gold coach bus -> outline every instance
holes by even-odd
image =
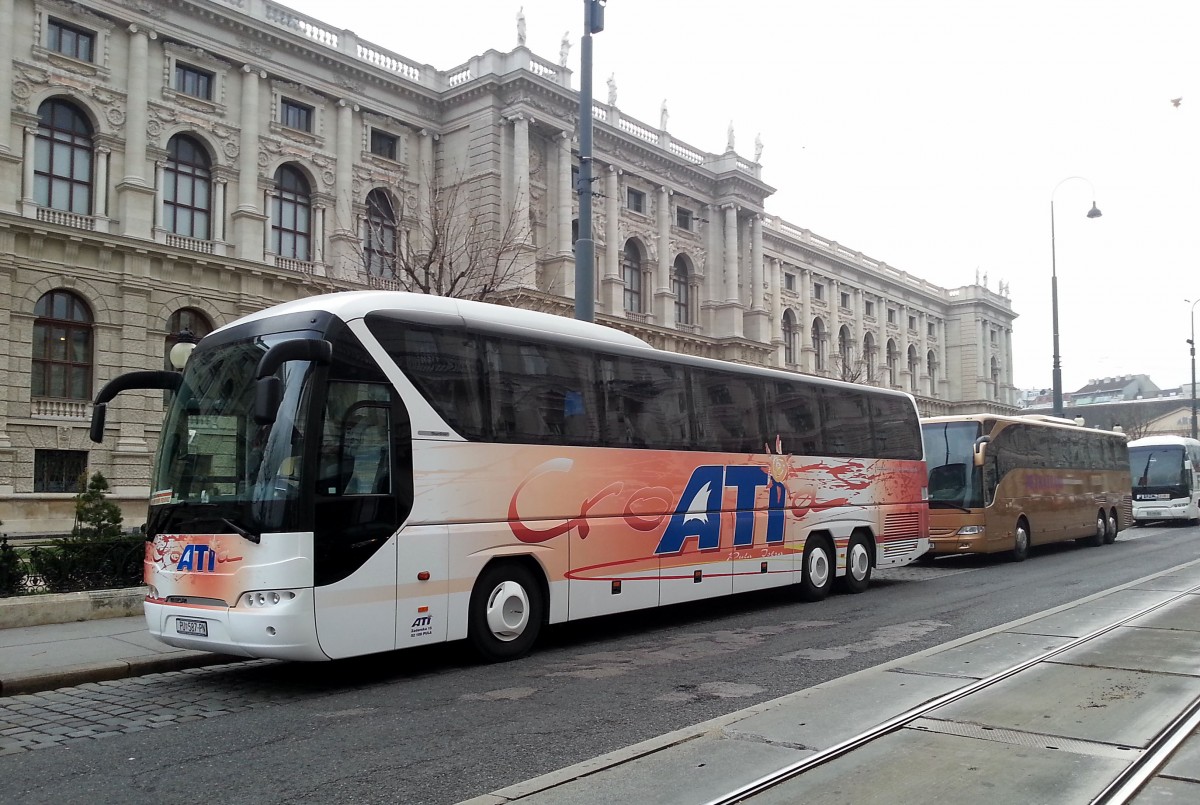
[[[1124,434],[1085,428],[1067,419],[1045,416],[1010,417],[982,414],[921,419],[928,474],[931,556],[970,553],[1008,552],[1013,561],[1024,561],[1031,546],[1072,539],[1094,546],[1110,543],[1132,522],[1131,484],[1127,443]]]

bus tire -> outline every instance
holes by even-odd
[[[1095,534],[1078,539],[1077,542],[1084,544],[1089,547],[1098,547],[1105,544],[1108,531],[1108,517],[1105,511],[1098,510],[1095,523],[1096,529]]]
[[[1027,520],[1022,516],[1017,523],[1014,532],[1014,546],[1009,553],[1010,560],[1014,562],[1021,562],[1028,558],[1031,539],[1029,526]]]
[[[471,594],[468,617],[468,639],[482,658],[489,662],[502,662],[519,658],[528,653],[537,639],[545,619],[546,606],[541,584],[530,569],[516,562],[504,562],[490,565],[478,579]]]
[[[830,542],[826,537],[818,535],[809,537],[806,542],[803,554],[799,596],[806,601],[820,601],[828,596],[834,580],[835,566]]]
[[[846,575],[839,580],[842,591],[852,594],[858,594],[867,590],[870,584],[873,566],[871,547],[871,542],[868,537],[859,532],[855,532],[851,537],[847,547],[846,560]]]
[[[1108,512],[1107,523],[1107,527],[1104,539],[1104,544],[1111,544],[1115,542],[1117,538],[1119,529],[1117,514],[1115,509]]]

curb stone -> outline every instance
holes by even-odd
[[[40,594],[0,598],[0,629],[35,626],[138,615],[142,614],[142,606],[148,587],[140,587],[69,593]]]

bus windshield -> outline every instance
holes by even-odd
[[[982,473],[973,460],[973,446],[980,433],[980,425],[976,422],[922,423],[922,432],[928,472],[929,503],[931,508],[952,508],[968,509],[982,507]]]
[[[154,517],[153,508],[160,506],[196,506],[195,514],[207,521],[224,520],[226,526],[258,532],[286,530],[295,516],[300,488],[299,480],[312,367],[310,361],[285,362],[278,371],[282,381],[282,401],[273,424],[259,425],[254,418],[255,384],[251,381],[260,358],[273,344],[295,335],[291,332],[195,350],[188,361],[180,390],[172,395],[159,445],[151,499],[153,522],[164,519]]]
[[[1150,487],[1178,487],[1186,485],[1186,475],[1184,471],[1185,448],[1180,445],[1148,445],[1137,447],[1130,447],[1129,454],[1132,480],[1134,489],[1142,489]]]

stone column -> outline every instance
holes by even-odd
[[[153,212],[149,207],[153,204],[154,190],[147,181],[147,134],[149,69],[148,64],[148,41],[157,39],[157,34],[135,24],[128,27],[129,41],[125,133],[124,176],[118,186],[118,211],[122,234],[148,239],[152,237]]]
[[[153,229],[157,232],[164,229],[163,210],[165,199],[165,186],[164,184],[166,163],[160,159],[155,162],[155,190],[153,216]]]
[[[434,180],[433,143],[434,135],[429,129],[422,129],[419,133],[417,170],[418,178],[417,206],[416,251],[421,254],[428,253],[432,234],[432,187]]]
[[[106,147],[97,147],[95,151],[95,191],[93,201],[93,217],[103,219],[108,217],[108,206],[109,162],[112,151]],[[153,199],[153,188],[146,188],[150,193]]]
[[[667,187],[661,186],[658,191],[657,210],[657,246],[658,256],[654,294],[654,306],[655,322],[660,326],[670,328],[675,327],[675,311],[674,306],[675,296],[672,292],[671,277],[672,266],[670,192]]]
[[[908,312],[906,305],[897,304],[897,315],[900,333],[899,354],[899,369],[900,387],[906,391],[911,391],[912,385],[912,374],[909,367],[909,344]]]
[[[0,86],[12,87],[12,64],[14,53],[14,0],[0,0]],[[0,106],[0,156],[12,153],[10,138],[12,137],[11,126],[12,119],[11,115],[12,105],[11,99],[6,99]]]
[[[720,208],[715,204],[708,204],[706,209],[708,224],[706,230],[706,241],[704,294],[701,303],[701,311],[706,331],[711,334],[716,332],[717,322],[717,312],[724,296],[723,285],[722,228],[719,222]]]
[[[261,122],[259,115],[259,81],[266,78],[266,72],[250,65],[244,65],[242,71],[240,117],[241,132],[239,142],[238,169],[238,205],[231,215],[236,255],[244,259],[261,260],[267,249],[264,244],[269,233],[267,207],[260,207],[260,199],[264,198],[258,186],[259,170],[258,165],[259,137]]]
[[[536,264],[531,227],[530,156],[530,118],[524,114],[517,114],[513,119],[513,167],[514,185],[513,189],[514,243],[517,253],[513,279],[521,286],[525,288],[536,288]]]
[[[750,282],[749,311],[744,318],[746,337],[760,343],[767,344],[771,342],[771,330],[768,312],[764,304],[764,279],[765,273],[762,232],[762,215],[754,215],[750,222]]]
[[[1000,391],[999,398],[1002,403],[1008,405],[1012,404],[1012,377],[1011,354],[1011,330],[1006,327],[1001,330],[1000,345]]]
[[[979,347],[978,351],[977,370],[978,375],[977,386],[978,399],[984,400],[989,398],[988,390],[990,382],[989,349],[989,326],[987,321],[981,318],[977,331],[979,335],[978,341]]]
[[[815,347],[812,343],[811,278],[811,270],[803,266],[800,271],[800,283],[799,292],[801,300],[801,318],[798,335],[799,361],[801,371],[808,372],[813,372]]]
[[[740,299],[738,218],[738,210],[735,204],[727,204],[722,207],[724,215],[723,261],[724,271],[723,300],[717,305],[714,336],[727,338],[731,337],[740,338],[743,334],[743,312],[745,308]]]
[[[31,207],[36,204],[35,195],[35,163],[37,128],[32,126],[24,128],[23,148],[22,203]]]
[[[619,171],[615,166],[609,165],[605,174],[605,227],[604,276],[600,298],[610,315],[615,315],[623,309],[623,283],[620,273],[620,258],[623,245],[620,239],[619,212]]]
[[[917,315],[919,353],[920,381],[918,389],[921,394],[932,396],[932,392],[929,386],[929,379],[927,329],[927,314],[921,310]]]
[[[767,289],[771,296],[770,329],[770,336],[774,349],[774,358],[773,365],[781,368],[785,366],[784,338],[782,329],[784,308],[783,303],[783,265],[781,259],[769,257],[765,273]]]
[[[210,238],[218,242],[225,242],[225,195],[228,182],[224,179],[217,179],[213,182],[212,191],[213,195],[212,199],[213,207]]]
[[[946,345],[946,331],[944,318],[937,321],[937,336],[938,340],[937,353],[938,363],[940,368],[939,375],[939,398],[948,398],[950,389],[949,368],[947,361],[948,351]]]
[[[835,354],[840,356],[839,341],[841,326],[841,288],[840,281],[831,277],[829,281],[830,292],[828,299],[829,314],[828,338],[826,354],[827,359],[832,358]],[[830,370],[834,369],[831,360],[827,360],[826,369]],[[834,374],[840,376],[840,371]]]
[[[554,284],[549,290],[571,299],[575,299],[575,277],[572,236],[572,223],[574,216],[574,202],[572,182],[572,136],[570,131],[561,131],[556,139],[557,165],[557,204],[555,250],[557,257]]]
[[[866,381],[866,362],[870,359],[864,349],[865,322],[864,317],[863,292],[861,288],[853,288],[852,293],[852,312],[854,347],[854,353],[857,357],[857,364],[856,369],[860,371],[862,381]]]
[[[336,163],[335,178],[334,220],[328,228],[330,252],[328,263],[330,276],[348,278],[367,273],[362,254],[362,242],[355,228],[356,223],[353,211],[353,175],[355,144],[361,142],[361,135],[355,124],[354,114],[358,111],[358,106],[345,99],[337,101]]]

